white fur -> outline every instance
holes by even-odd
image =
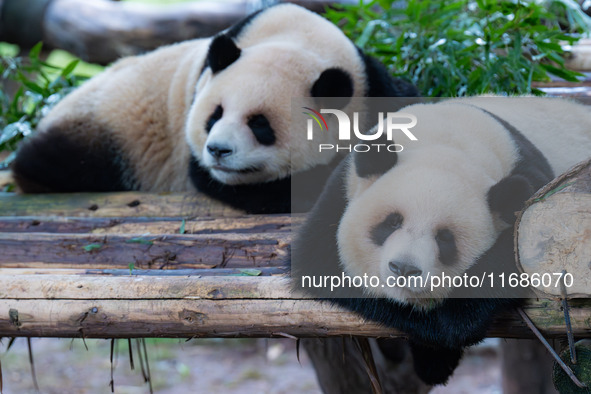
[[[587,107],[566,100],[541,98],[487,98],[454,99],[435,104],[423,104],[406,107],[401,111],[417,115],[418,123],[412,130],[418,141],[405,143],[404,151],[398,155],[398,163],[389,171],[380,177],[365,179],[358,178],[353,165],[348,169],[347,182],[348,206],[338,228],[338,243],[341,262],[346,272],[352,275],[377,275],[385,283],[386,278],[393,275],[387,265],[394,260],[410,260],[421,270],[423,279],[429,275],[461,275],[473,264],[475,260],[493,245],[501,229],[489,209],[487,199],[488,190],[512,171],[518,158],[516,148],[508,132],[497,121],[474,106],[483,108],[506,120],[535,144],[547,158],[557,175],[563,172],[571,166],[591,156],[591,113]],[[384,288],[369,289],[373,295],[384,296],[404,302],[421,304],[421,297],[444,297],[452,289],[440,288],[431,293],[429,288]],[[436,230],[447,228],[454,232],[458,253],[458,262],[446,267],[438,261],[438,249],[435,239]],[[399,212],[405,218],[402,227],[391,235],[380,248],[370,240],[370,230],[390,213]]]
[[[234,63],[214,76],[208,71],[200,78],[196,99],[190,110],[185,129],[188,141],[193,152],[219,181],[229,184],[263,182],[281,178],[310,168],[316,165],[328,163],[335,156],[328,154],[316,155],[314,146],[304,142],[305,133],[290,130],[292,112],[291,97],[308,97],[313,84],[324,70],[335,67],[348,71],[353,80],[354,96],[364,96],[366,79],[364,65],[355,47],[338,28],[321,17],[300,7],[287,4],[270,8],[245,27],[236,42],[242,53]],[[277,140],[274,145],[266,146],[259,144],[247,124],[250,115],[265,114],[276,134]],[[207,151],[206,145],[219,140],[234,150],[233,154],[217,162]],[[202,127],[219,103],[224,109],[224,117],[216,123],[208,136]],[[246,174],[212,169],[218,163],[227,168],[238,170],[250,167],[262,168],[261,171]],[[316,107],[310,98],[308,106]]]
[[[164,47],[144,55],[121,59],[103,73],[88,81],[58,104],[40,123],[38,130],[44,132],[54,128],[80,137],[84,144],[98,140],[113,139],[123,152],[129,166],[129,187],[147,191],[194,191],[188,175],[188,168],[191,152],[210,168],[212,176],[227,184],[235,184],[270,181],[329,162],[332,158],[330,154],[316,155],[312,144],[304,143],[305,133],[299,132],[290,133],[292,97],[309,97],[311,87],[326,68],[340,67],[351,75],[354,85],[354,96],[364,96],[366,92],[366,78],[364,64],[354,45],[336,26],[316,14],[294,5],[282,4],[263,11],[246,26],[235,42],[242,51],[237,61],[215,75],[209,70],[199,76],[212,39],[200,39]],[[237,152],[224,165],[229,168],[262,167],[262,171],[248,174],[230,173],[211,169],[212,159],[204,149],[207,141],[222,140],[231,143]],[[247,124],[249,116],[263,113],[267,117],[276,133],[277,142],[271,146],[263,146],[257,143]],[[205,122],[219,104],[223,105],[224,115],[207,136]],[[308,106],[315,106],[310,97]]]

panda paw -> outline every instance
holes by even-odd
[[[463,353],[463,349],[450,349],[438,347],[432,347],[423,345],[415,342],[411,342],[411,349],[415,371],[421,380],[427,384],[432,385],[446,384],[455,369],[458,365]]]

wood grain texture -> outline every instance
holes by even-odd
[[[199,195],[173,194],[128,193],[20,196],[7,194],[0,196],[0,336],[131,337],[165,336],[170,337],[298,336],[320,337],[350,335],[382,337],[399,336],[399,332],[365,321],[347,311],[292,293],[282,276],[287,270],[282,264],[288,253],[292,229],[302,223],[303,216],[291,217],[287,215],[246,216]],[[565,330],[560,303],[548,300],[536,300],[527,305],[526,311],[548,337],[563,337]],[[523,338],[531,336],[529,330],[516,314],[507,313],[498,317],[489,332],[490,336]],[[585,337],[591,335],[590,300],[572,300],[571,316],[576,336]],[[185,234],[179,231],[184,220]],[[84,249],[89,245],[97,245],[89,250]],[[135,264],[130,272],[129,263]]]
[[[177,218],[208,217],[221,217],[244,216],[242,212],[228,207],[221,203],[198,193],[174,194],[166,193],[156,194],[137,192],[115,192],[113,193],[80,193],[58,194],[37,194],[21,195],[13,193],[0,193],[0,216],[36,216],[40,214],[44,216],[99,217],[164,217]]]
[[[137,268],[188,268],[259,267],[278,266],[283,264],[286,257],[291,236],[287,233],[260,233],[251,234],[229,233],[185,235],[177,234],[160,235],[156,234],[112,234],[90,235],[85,234],[13,233],[0,233],[0,268],[34,267],[37,262],[42,262],[45,267],[54,264],[56,268],[73,268],[84,267],[107,268],[126,268],[131,263]]]
[[[74,233],[111,234],[179,234],[184,221],[184,234],[207,234],[228,232],[237,233],[251,233],[290,232],[293,226],[299,226],[303,221],[305,216],[275,215],[253,215],[240,217],[197,217],[192,219],[147,217],[68,217],[44,216],[32,216],[0,217],[0,233]]]
[[[246,1],[232,1],[228,2],[204,1],[164,5],[155,5],[103,0],[3,0],[6,24],[0,30],[0,39],[29,48],[41,40],[49,47],[64,49],[91,63],[108,64],[124,56],[137,55],[161,46],[195,38],[211,37],[256,10],[254,5]],[[321,12],[333,2],[321,0],[289,0],[314,11]],[[354,0],[341,0],[340,3],[354,3]]]
[[[518,218],[516,226],[515,242],[518,268],[529,275],[552,275],[565,270],[573,276],[572,286],[567,287],[568,294],[573,297],[591,297],[591,160],[577,166],[548,184],[538,192],[526,203],[526,207]],[[551,286],[537,285],[536,289],[543,297],[560,297],[561,293],[560,286],[555,286],[557,278],[553,276]]]
[[[315,301],[293,294],[285,277],[220,276],[216,277],[182,276],[133,276],[83,275],[66,271],[59,274],[33,274],[15,270],[5,269],[0,272],[0,336],[113,337],[274,337],[290,335],[304,337],[323,337],[345,335],[355,335],[375,337],[390,337],[404,335],[399,332],[365,321],[358,316],[324,302]],[[549,338],[564,336],[564,322],[560,305],[557,301],[539,300],[530,302],[526,308],[527,313]],[[514,338],[531,337],[529,330],[516,313],[507,313],[498,317],[489,332],[490,336]],[[591,335],[591,323],[588,312],[591,300],[572,300],[571,315],[575,335],[583,337]]]

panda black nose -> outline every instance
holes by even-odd
[[[233,150],[226,146],[217,145],[213,144],[209,144],[211,145],[207,145],[207,149],[210,154],[214,157],[217,158],[221,158],[226,157],[232,154]]]
[[[422,274],[422,270],[421,270],[415,266],[401,262],[391,261],[389,264],[389,269],[397,276],[408,277],[415,276],[419,276]]]

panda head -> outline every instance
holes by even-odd
[[[407,287],[391,287],[387,285],[367,288],[370,296],[383,297],[420,307],[426,307],[447,297],[453,289],[442,286],[431,289],[430,280],[435,276],[461,276],[468,270],[493,246],[498,235],[508,224],[499,222],[498,200],[489,198],[492,190],[507,186],[505,180],[492,187],[480,169],[470,167],[452,152],[441,155],[443,147],[437,147],[437,151],[426,150],[419,160],[405,160],[405,152],[397,154],[386,151],[367,153],[353,153],[345,178],[347,205],[338,227],[337,240],[340,263],[345,273],[352,276],[377,276],[383,285],[400,277],[420,276],[425,286],[415,286],[415,280],[407,280]],[[467,178],[468,171],[472,171],[477,182],[482,182],[479,186]],[[506,190],[498,194],[509,195]]]
[[[232,37],[222,34],[212,40],[207,57],[207,65],[198,82],[196,95],[187,119],[186,136],[193,153],[201,165],[207,169],[214,178],[223,183],[232,185],[264,182],[280,179],[320,164],[326,164],[332,157],[315,155],[314,146],[303,142],[304,133],[291,133],[291,97],[309,97],[311,107],[316,97],[348,97],[363,94],[362,81],[358,74],[360,70],[345,71],[343,65],[355,64],[354,60],[329,63],[331,56],[319,57],[313,52],[309,52],[298,42],[291,43],[287,40],[270,41],[239,48]],[[318,163],[311,157],[317,157],[326,162]]]

